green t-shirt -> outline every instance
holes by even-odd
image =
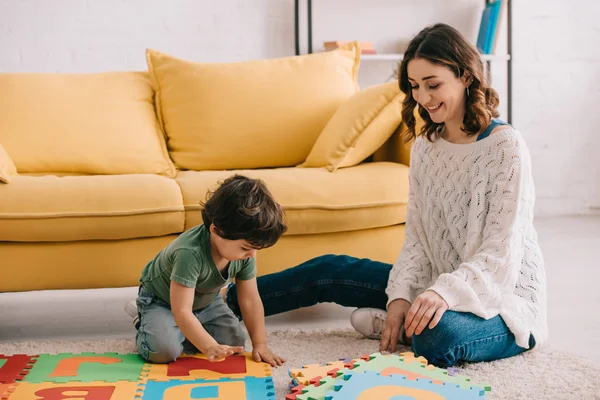
[[[204,308],[218,295],[221,288],[234,278],[238,280],[249,280],[256,276],[256,263],[254,258],[229,262],[228,268],[223,271],[229,275],[225,278],[217,268],[211,255],[209,230],[202,224],[186,231],[158,253],[156,257],[145,266],[140,281],[143,285],[161,299],[170,304],[170,284],[171,280],[187,287],[195,288],[193,310],[198,310]]]

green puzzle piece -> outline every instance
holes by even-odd
[[[460,375],[450,376],[445,369],[435,367],[432,369],[426,368],[426,366],[418,361],[406,362],[404,358],[395,354],[383,355],[380,353],[373,353],[370,357],[370,361],[358,360],[354,364],[353,372],[360,372],[371,371],[380,372],[387,368],[394,367],[418,374],[431,379],[458,385],[463,389],[477,388],[491,391],[491,386],[484,384],[474,384],[468,377]]]
[[[41,354],[23,381],[33,383],[52,382],[56,383],[101,381],[108,382],[127,381],[134,382],[138,381],[145,363],[143,359],[137,354],[97,353],[84,353],[78,354],[62,353],[57,355]]]

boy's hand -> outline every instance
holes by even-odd
[[[208,348],[204,353],[206,357],[207,357],[209,361],[219,361],[223,359],[228,356],[232,355],[236,353],[242,353],[244,349],[240,346],[230,346],[217,344]]]
[[[268,349],[266,345],[258,345],[253,348],[253,359],[257,362],[265,362],[269,364],[273,367],[281,366],[286,361],[283,358],[273,353]]]

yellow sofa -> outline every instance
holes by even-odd
[[[333,52],[268,60],[215,64],[194,63],[151,50],[147,52],[149,72],[113,72],[90,74],[0,74],[0,226],[0,292],[135,286],[145,263],[181,232],[202,222],[200,201],[225,178],[235,172],[263,179],[285,209],[289,230],[274,247],[260,251],[257,257],[259,275],[282,270],[320,254],[339,253],[393,262],[402,247],[408,187],[408,147],[401,142],[401,96],[394,82],[359,91],[356,81],[360,55],[355,43]]]

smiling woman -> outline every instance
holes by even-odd
[[[418,107],[419,114],[425,123],[424,132],[430,141],[434,135],[443,134],[445,137],[459,139],[465,134],[469,137],[475,136],[490,125],[491,119],[499,116],[497,109],[499,101],[496,91],[488,86],[484,78],[483,65],[479,54],[457,30],[444,24],[437,24],[420,32],[409,44],[399,71],[399,81],[401,89],[406,95],[403,106],[403,119],[409,128],[409,140],[415,137],[414,129],[415,125],[414,108]]]
[[[534,190],[529,151],[520,132],[497,118],[498,96],[483,80],[483,67],[476,49],[457,31],[448,25],[438,24],[422,30],[410,43],[399,72],[399,86],[406,96],[401,109],[407,128],[406,139],[414,139],[411,149],[405,243],[394,265],[340,255],[324,255],[278,273],[259,277],[257,281],[266,316],[322,302],[334,302],[344,306],[361,307],[352,314],[351,323],[361,334],[380,341],[380,349],[395,351],[397,342],[411,343],[413,351],[435,365],[447,367],[462,361],[473,362],[494,360],[511,357],[543,344],[547,338],[545,268],[533,222]],[[226,296],[227,304],[239,318],[241,305],[237,298],[243,291],[241,286],[231,285]],[[425,122],[420,132],[415,132],[415,107]]]

